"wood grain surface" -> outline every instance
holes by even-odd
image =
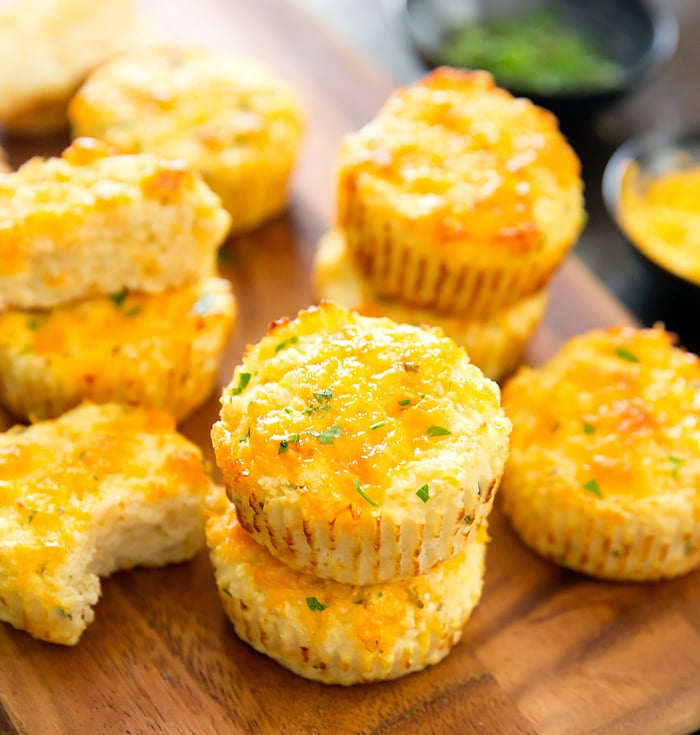
[[[700,727],[700,574],[671,582],[645,585],[600,583],[566,571],[536,557],[513,536],[497,505],[492,518],[484,595],[458,646],[440,665],[394,682],[349,688],[329,687],[298,678],[238,640],[221,610],[207,554],[201,553],[193,562],[160,570],[136,570],[106,579],[94,622],[74,649],[49,645],[0,623],[0,734],[9,735],[152,733],[239,734],[321,733],[391,735],[407,733],[563,734],[572,733],[681,735]],[[295,181],[289,214],[255,233],[226,244],[222,261],[223,274],[233,281],[240,306],[239,322],[220,373],[220,385],[226,384],[245,344],[258,341],[270,319],[293,313],[312,302],[308,274],[314,247],[332,214],[331,166],[340,136],[369,119],[394,85],[328,35],[325,29],[285,0],[153,0],[146,4],[156,24],[170,35],[256,56],[299,88],[309,112],[308,137]],[[632,319],[573,257],[555,279],[549,315],[527,353],[529,361],[541,362],[567,337],[593,327]],[[182,427],[212,457],[208,434],[218,410],[215,397]],[[33,152],[56,150],[57,140],[31,146],[8,142],[15,164]]]

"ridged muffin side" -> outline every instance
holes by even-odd
[[[275,556],[293,568],[346,583],[365,584],[413,576],[462,551],[490,511],[508,451],[509,422],[500,406],[499,388],[470,363],[464,351],[440,332],[362,316],[328,301],[300,313],[296,319],[274,323],[259,344],[249,348],[222,397],[221,418],[211,431],[216,457],[242,525]]]
[[[529,546],[560,564],[602,578],[625,580],[651,580],[677,576],[700,566],[700,358],[673,346],[673,337],[661,329],[613,328],[595,331],[570,341],[555,358],[538,370],[524,369],[504,388],[504,405],[514,424],[511,454],[503,480],[502,503],[515,529]]]
[[[256,543],[237,521],[235,509],[224,496],[215,506],[207,523],[207,539],[222,604],[239,637],[255,648],[301,676],[328,684],[350,685],[395,678],[436,663],[443,659],[462,636],[463,628],[481,595],[486,544],[485,524],[474,541],[459,554],[422,575],[407,580],[366,586],[345,585],[292,570]]]
[[[337,227],[342,230],[357,266],[380,295],[445,314],[484,318],[542,290],[580,233],[584,219],[580,162],[559,131],[552,114],[495,86],[488,73],[438,69],[416,83],[394,93],[373,121],[360,131],[345,137],[337,158]]]
[[[8,311],[0,314],[0,402],[21,418],[43,419],[56,417],[85,400],[100,403],[114,402],[168,410],[179,422],[203,402],[214,390],[218,368],[235,320],[236,306],[230,283],[224,279],[212,278],[193,285],[157,294],[118,293],[111,296],[80,301],[45,312]]]
[[[385,316],[397,322],[439,327],[458,344],[465,348],[472,362],[491,380],[500,380],[511,373],[520,361],[524,347],[544,317],[548,302],[548,290],[542,290],[503,310],[497,312],[482,320],[439,314],[423,308],[407,306],[393,299],[380,298],[358,270],[348,253],[344,238],[338,230],[327,232],[320,242],[313,261],[312,279],[316,298],[335,301],[364,315],[374,317]]]
[[[231,216],[233,233],[248,230],[285,209],[288,192],[288,181],[301,144],[305,117],[300,98],[289,85],[252,60],[212,52],[201,48],[167,43],[136,50],[102,66],[92,74],[71,102],[69,110],[74,135],[96,137],[127,153],[149,151],[168,158],[182,158],[197,171],[220,197]]]

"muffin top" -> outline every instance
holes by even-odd
[[[412,220],[433,219],[439,222],[440,236],[436,244],[466,240],[478,246],[483,244],[518,253],[554,246],[574,239],[583,223],[582,192],[579,160],[560,132],[555,116],[524,99],[518,99],[496,86],[489,73],[440,68],[418,82],[393,93],[372,123],[345,138],[338,159],[339,188],[356,185],[366,200],[389,201],[400,214]]]
[[[162,44],[132,51],[102,66],[91,75],[70,104],[69,115],[75,133],[100,138],[126,152],[152,151],[167,157],[181,157],[205,172],[208,167],[234,167],[278,147],[288,148],[290,140],[295,148],[301,135],[303,114],[297,95],[291,88],[251,60],[218,54],[196,47]]]
[[[700,362],[699,358],[674,346],[673,337],[661,328],[643,329],[619,327],[592,332],[572,340],[546,365],[538,370],[524,369],[504,388],[504,405],[513,422],[512,457],[519,474],[518,484],[526,483],[547,467],[547,476],[539,481],[565,489],[572,502],[594,500],[621,508],[647,507],[652,513],[659,503],[683,505],[700,520]]]
[[[334,519],[342,513],[356,521],[366,513],[376,517],[389,511],[396,517],[423,515],[449,504],[472,512],[480,496],[500,475],[507,452],[510,423],[501,410],[499,388],[470,363],[465,352],[439,330],[400,325],[389,320],[364,317],[330,302],[301,312],[295,320],[275,322],[258,345],[249,348],[222,397],[221,419],[212,432],[218,460],[232,498],[264,494],[268,501],[285,500],[302,505],[307,518]]]

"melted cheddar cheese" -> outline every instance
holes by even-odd
[[[86,399],[97,402],[122,402],[170,410],[179,420],[203,401],[213,389],[217,368],[235,318],[235,302],[229,281],[212,278],[196,284],[158,294],[118,293],[108,297],[89,299],[43,312],[8,311],[0,315],[0,399],[19,416],[45,418],[57,415]]]
[[[644,330],[617,328],[594,332],[571,341],[549,364],[538,370],[523,370],[504,389],[504,405],[513,422],[511,472],[525,465],[531,468],[539,464],[544,484],[566,483],[581,502],[615,501],[627,505],[638,499],[649,504],[655,499],[686,504],[700,521],[700,361],[697,356],[674,347],[672,336],[660,328]]]
[[[292,498],[304,507],[307,516],[330,520],[347,511],[354,519],[392,506],[423,514],[444,495],[478,492],[476,478],[489,484],[491,463],[496,467],[506,454],[509,425],[500,408],[498,388],[470,364],[464,351],[442,333],[360,316],[329,303],[301,313],[295,321],[276,323],[259,344],[249,350],[222,397],[221,420],[213,429],[217,459],[234,500],[252,496]],[[422,500],[418,491],[427,484],[428,500]]]
[[[346,215],[346,191],[353,190],[366,202],[372,202],[373,214],[387,208],[410,221],[413,227],[431,231],[432,237],[422,241],[421,250],[428,255],[433,248],[450,249],[450,257],[462,262],[469,259],[462,247],[489,248],[517,254],[559,248],[574,241],[583,221],[579,160],[560,133],[553,115],[524,99],[515,99],[506,91],[496,87],[489,73],[439,69],[415,84],[393,93],[374,121],[358,132],[345,138],[338,160],[339,222],[343,227]]]

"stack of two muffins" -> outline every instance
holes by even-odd
[[[218,365],[235,318],[235,303],[229,282],[214,277],[217,249],[226,235],[230,220],[216,195],[185,164],[148,154],[118,156],[102,143],[81,138],[59,158],[31,160],[18,170],[0,177],[0,401],[19,418],[52,418],[86,400],[140,405],[168,410],[179,420],[201,403],[213,391]]]
[[[300,675],[327,683],[350,684],[397,677],[440,661],[457,641],[481,593],[486,535],[486,522],[506,459],[510,424],[499,405],[499,388],[470,363],[464,351],[440,332],[362,316],[328,302],[303,312],[295,320],[276,323],[257,346],[250,348],[222,398],[221,418],[211,435],[230,501],[222,494],[212,511],[206,532],[223,605],[241,638]]]
[[[393,94],[370,125],[344,139],[337,161],[337,228],[322,240],[313,270],[317,297],[333,299],[368,315],[384,315],[401,322],[437,325],[466,348],[471,358],[491,379],[499,379],[512,370],[547,308],[546,285],[579,233],[584,219],[579,161],[559,131],[553,115],[496,87],[488,73],[440,69],[420,81]]]

